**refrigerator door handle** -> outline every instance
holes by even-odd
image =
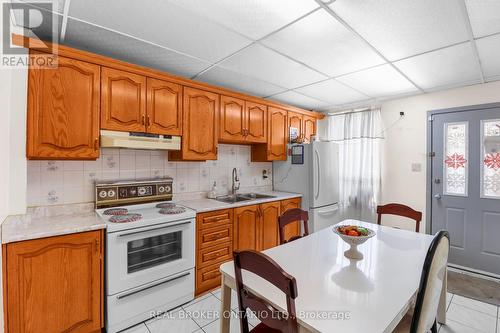
[[[319,154],[317,150],[314,150],[315,155],[317,160],[317,186],[316,190],[315,199],[318,199],[320,192],[320,186],[321,182],[320,177],[320,159]]]
[[[321,215],[328,215],[337,211],[338,210],[338,206],[335,206],[335,207],[329,210],[323,211],[318,211],[318,214]]]

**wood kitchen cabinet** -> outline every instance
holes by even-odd
[[[89,63],[59,56],[58,61],[58,67],[54,69],[35,67],[29,67],[28,86],[27,139],[27,159],[95,159],[99,157],[99,107],[100,85],[100,67]]]
[[[259,250],[265,250],[279,245],[279,227],[278,218],[280,215],[280,201],[265,203],[260,205],[261,227],[262,230],[261,235],[261,245]]]
[[[180,151],[169,151],[169,160],[173,161],[178,160],[213,160],[217,159],[218,127],[219,123],[219,95],[217,94],[202,90],[188,87],[184,87],[183,96],[183,135]]]
[[[252,161],[256,162],[280,160],[286,160],[287,156],[288,127],[287,116],[287,111],[279,108],[269,107],[268,115],[269,119],[268,124],[268,138],[266,144],[252,145],[251,157]]]
[[[147,97],[146,128],[146,132],[150,133],[166,135],[174,135],[178,136],[182,134],[182,86],[171,82],[151,78],[147,78]]]
[[[298,236],[301,235],[301,226],[299,222],[294,222],[292,223],[287,225],[284,230],[285,232],[285,239],[287,240],[294,236]],[[281,214],[285,213],[288,210],[294,208],[301,208],[301,199],[299,198],[291,198],[293,199],[289,199],[281,201]]]
[[[103,264],[102,251],[103,236],[102,231],[87,232],[5,244],[3,248],[5,322],[7,333],[83,332],[100,332],[103,325]]]
[[[249,206],[240,207],[234,209],[234,227],[233,246],[234,250],[256,250],[260,249],[261,243],[260,236],[261,234],[260,209],[259,205],[251,205]]]
[[[221,95],[220,118],[220,126],[219,141],[230,143],[265,143],[267,139],[267,106],[260,104],[247,101],[237,98]]]
[[[288,132],[289,134],[289,127],[293,127],[297,129],[297,133],[299,140],[301,140],[304,133],[303,130],[303,115],[299,113],[288,111]]]
[[[146,87],[147,81],[145,76],[135,74],[102,66],[101,73],[101,128],[106,130],[145,132],[146,118]]]
[[[316,118],[305,115],[303,115],[303,120],[302,124],[303,132],[303,139],[305,143],[310,143],[311,141],[311,137],[316,135]]]

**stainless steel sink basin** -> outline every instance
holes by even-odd
[[[244,201],[252,200],[251,198],[240,196],[242,195],[234,195],[236,196],[230,195],[226,195],[228,196],[224,196],[216,197],[215,201],[216,200],[221,202],[230,203],[234,203]]]
[[[257,199],[272,198],[276,198],[276,196],[263,194],[255,193],[247,193],[243,194],[239,194],[239,196],[253,199]]]

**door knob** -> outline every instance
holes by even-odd
[[[441,195],[440,194],[436,194],[434,197],[439,200],[441,199]]]

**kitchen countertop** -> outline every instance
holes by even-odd
[[[301,197],[302,195],[297,193],[293,193],[272,191],[268,191],[264,192],[257,192],[260,194],[272,195],[276,197],[272,198],[265,198],[242,201],[234,203],[228,203],[222,202],[212,199],[204,198],[200,199],[188,200],[177,201],[178,204],[185,206],[194,210],[198,213],[205,212],[213,211],[223,209],[227,209],[270,202],[284,200],[288,199]]]
[[[2,244],[14,242],[68,234],[102,229],[106,229],[106,223],[93,211],[93,204],[77,204],[58,207],[42,207],[30,210],[27,214],[8,216],[1,226]],[[264,194],[276,196],[273,198],[264,198],[238,202],[233,204],[217,201],[213,199],[203,198],[175,201],[177,203],[185,206],[194,210],[198,213],[258,204],[301,197],[301,194],[293,193],[270,191],[259,191],[258,194]]]
[[[70,209],[66,207],[57,215],[47,214],[33,211],[23,215],[15,215],[7,217],[5,221],[1,224],[2,240],[3,244],[19,241],[62,235],[102,229],[106,229],[106,225],[93,210],[86,208],[82,209],[81,205],[76,205]]]

